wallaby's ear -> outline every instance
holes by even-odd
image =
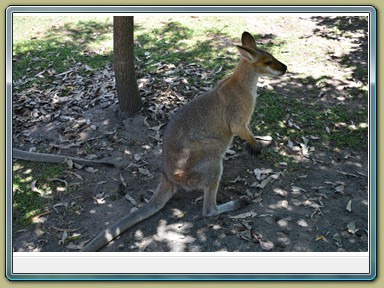
[[[245,31],[242,35],[242,46],[248,47],[251,48],[256,49],[256,43],[254,38],[250,33]]]
[[[257,61],[257,55],[256,51],[247,47],[242,46],[238,45],[236,45],[236,46],[240,53],[242,57],[248,61],[248,62],[253,63]]]

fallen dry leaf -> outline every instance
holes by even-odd
[[[197,197],[194,201],[194,203],[196,206],[198,202],[203,201],[204,197],[205,196],[201,196]]]
[[[350,221],[352,222],[348,223],[347,228],[348,232],[352,234],[354,234],[358,231],[360,230],[358,229],[356,229],[355,222],[356,221]]]
[[[120,181],[124,187],[127,187],[127,183],[125,179],[124,178],[120,172]]]
[[[260,246],[263,250],[268,251],[272,250],[274,248],[274,244],[270,241],[265,240],[261,239],[259,241]]]
[[[133,205],[137,207],[138,205],[136,200],[127,193],[125,196],[126,199]]]
[[[334,240],[336,245],[340,247],[343,245],[341,245],[342,239],[339,233],[335,233],[333,237],[333,241]]]
[[[33,180],[30,185],[30,187],[32,191],[37,193],[41,195],[44,193],[39,189],[36,187],[36,184],[37,180]]]
[[[53,211],[46,211],[48,212],[44,212],[33,217],[32,217],[31,221],[32,223],[36,223],[39,218],[46,215],[51,213]]]
[[[300,187],[296,186],[292,186],[291,189],[293,193],[297,193],[304,192],[306,193],[308,191]]]
[[[355,174],[350,173],[342,171],[336,170],[336,172],[341,174],[344,175],[353,177],[358,178],[359,176]]]
[[[315,241],[317,242],[318,241],[325,241],[326,239],[327,238],[323,235],[319,235],[321,236],[316,237]]]
[[[259,168],[255,168],[257,169],[254,169],[254,173],[258,181],[259,180],[260,181],[261,180],[261,176],[262,172]]]
[[[346,207],[346,210],[350,212],[352,211],[352,200],[349,200]]]
[[[56,211],[54,212],[59,213],[58,209],[56,208],[61,207],[65,207],[65,209],[68,205],[68,203],[66,202],[60,202],[55,204],[51,207]]]
[[[265,179],[258,185],[256,186],[262,189],[266,187],[265,186],[271,182],[276,180],[280,177],[281,173],[282,172],[278,172],[269,176]]]
[[[241,176],[237,176],[235,180],[229,181],[229,183],[233,184],[239,182],[239,181],[243,181],[246,179],[239,177]]]
[[[239,232],[239,236],[242,240],[243,239],[247,241],[250,241],[252,238],[251,232],[249,230],[246,230]]]
[[[335,187],[335,193],[338,193],[343,194],[344,192],[344,188],[346,187],[342,184]]]
[[[135,161],[139,161],[141,159],[141,155],[139,153],[135,153],[134,156]]]
[[[82,250],[84,248],[85,244],[89,242],[91,240],[87,240],[82,242],[81,243],[76,245],[76,244],[71,243],[66,246],[67,249],[74,250]]]
[[[73,168],[73,161],[71,159],[67,159],[67,157],[64,161],[65,164],[67,164],[68,168],[71,169]]]
[[[268,135],[266,136],[256,136],[255,138],[262,141],[271,141],[274,139],[270,136]]]
[[[147,176],[152,176],[152,175],[148,169],[144,167],[145,168],[141,167],[138,169],[141,174]]]
[[[81,170],[79,169],[83,169],[84,165],[79,164],[75,162],[73,162],[73,167],[76,167],[74,168]]]
[[[252,218],[258,215],[257,214],[257,213],[253,211],[249,211],[251,212],[248,212],[240,214],[233,216],[229,216],[230,218],[235,219],[239,219],[250,218],[248,217]]]
[[[79,179],[83,181],[84,180],[80,174],[70,171],[66,171],[66,173],[73,175]]]
[[[85,167],[84,170],[91,173],[95,173],[99,171],[100,170],[92,167]]]
[[[59,241],[59,245],[62,244],[64,244],[67,238],[68,238],[68,234],[67,230],[64,230],[62,234],[61,240]]]

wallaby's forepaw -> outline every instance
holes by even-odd
[[[254,157],[256,157],[261,153],[261,149],[259,145],[255,147],[251,145],[248,143],[246,143],[246,147],[245,147],[248,153]]]

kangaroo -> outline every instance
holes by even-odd
[[[238,136],[247,142],[249,150],[254,154],[260,153],[260,147],[248,127],[254,108],[257,96],[257,84],[259,76],[280,76],[286,73],[287,66],[276,59],[269,53],[257,48],[254,37],[245,31],[242,35],[242,45],[236,45],[241,57],[240,61],[232,75],[220,82],[216,88],[201,95],[180,109],[170,121],[164,134],[163,145],[161,181],[149,202],[144,206],[127,215],[101,233],[84,247],[82,251],[96,251],[129,228],[160,211],[180,187],[186,190],[202,190],[204,194],[202,213],[205,217],[212,216],[242,208],[247,201],[245,197],[219,205],[215,202],[223,167],[223,157],[234,136]]]

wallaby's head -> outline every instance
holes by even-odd
[[[253,36],[247,32],[242,33],[242,45],[236,45],[242,57],[248,62],[253,64],[256,70],[256,74],[266,76],[279,76],[284,75],[287,69],[287,66],[279,61],[269,53],[258,48],[257,48],[255,40]]]

